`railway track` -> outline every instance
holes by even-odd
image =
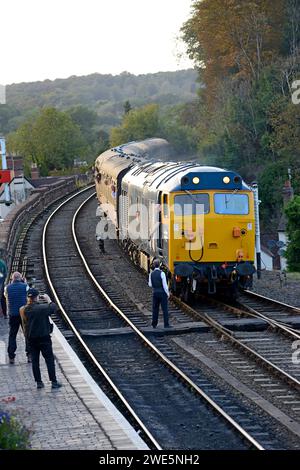
[[[103,265],[99,267],[99,259],[87,241],[87,225],[84,221],[73,222],[73,233],[78,233],[78,244],[84,253],[89,269],[105,289],[107,298],[100,297],[94,282],[87,278],[75,244],[70,237],[73,213],[79,204],[77,196],[55,213],[47,225],[47,246],[44,250],[44,256],[47,260],[48,281],[52,283],[62,308],[67,309],[65,321],[57,317],[58,324],[76,350],[79,343],[89,350],[89,357],[93,356],[95,367],[105,376],[107,381],[116,386],[115,394],[122,402],[121,408],[133,413],[135,422],[148,438],[152,447],[193,449],[218,448],[284,448],[284,444],[268,431],[266,422],[260,417],[251,414],[244,403],[216,384],[209,376],[176,350],[171,342],[171,334],[159,331],[153,336],[150,324],[149,312],[136,298],[128,303],[128,296],[116,289],[115,274],[110,270],[109,263],[104,263],[108,273],[103,274]],[[40,241],[40,229],[44,222],[41,218],[28,232],[23,244],[23,257],[34,249],[37,254]],[[29,277],[35,275],[37,288],[44,290],[43,274],[39,256],[33,263],[28,256],[27,267]],[[176,322],[186,328],[186,313],[176,306],[171,309]],[[89,211],[88,204],[81,208],[79,219],[84,211]],[[107,304],[111,302],[117,304],[114,312]],[[83,192],[79,197],[83,202],[85,197]],[[128,262],[128,274],[132,267]],[[228,421],[227,415],[234,419]]]
[[[226,357],[227,365],[234,369],[238,369],[240,382],[245,379],[251,387],[256,389],[260,394],[257,400],[259,406],[266,400],[264,410],[268,412],[273,404],[280,407],[273,410],[273,416],[277,419],[296,435],[298,441],[300,436],[299,418],[298,395],[297,391],[292,389],[288,383],[284,383],[278,376],[271,373],[258,362],[238,349],[233,351],[231,343],[224,341],[224,336],[219,334],[217,341],[212,333],[208,340],[204,341],[206,335],[194,333],[198,348],[200,343],[207,343],[213,348],[213,344],[219,351],[217,359]],[[107,255],[102,255],[100,259],[105,262],[105,270],[100,265],[94,270],[93,260],[98,246],[90,241],[89,243],[82,243],[82,248],[87,259],[90,259],[91,268],[94,274],[108,289],[117,290],[119,284],[122,283],[126,292],[127,307],[136,313],[143,324],[147,321],[149,326],[151,317],[151,294],[147,293],[145,276],[137,270],[118,247],[115,241],[107,241]],[[170,346],[175,334],[184,334],[187,345],[191,339],[193,331],[204,330],[203,323],[199,322],[200,316],[184,312],[181,305],[177,306],[170,304],[172,322],[175,326],[173,333],[167,332],[162,329],[152,340],[160,349],[165,348],[168,357],[172,357],[176,364],[180,363],[180,357],[174,353],[174,344]],[[225,319],[225,324],[232,328],[230,321],[237,323],[235,314],[229,313],[224,308],[218,313]],[[86,212],[86,216],[96,212],[95,207],[92,211],[90,205],[82,210]],[[202,305],[202,309],[210,308],[214,312],[216,308]],[[86,230],[82,235],[82,240],[85,240]],[[109,276],[103,276],[104,270]],[[214,375],[214,368],[209,373]],[[146,333],[151,333],[149,327]],[[166,338],[170,339],[166,345]],[[267,325],[263,324],[263,330]],[[210,330],[207,325],[206,331]],[[210,349],[209,354],[214,352]],[[126,301],[123,297],[122,302]],[[189,350],[188,346],[184,349]],[[132,302],[130,307],[130,298]]]
[[[269,315],[270,309],[270,305],[275,305],[278,309],[283,310],[284,304],[254,295],[256,300],[255,304],[250,302],[245,305],[244,301],[238,303],[239,307],[226,304],[218,300],[212,299],[211,300],[205,299],[201,306],[194,309],[182,303],[182,306],[193,315],[202,319],[235,346],[246,353],[251,356],[265,367],[299,391],[300,389],[300,364],[293,360],[293,343],[300,340],[300,333],[285,323],[280,322]],[[253,319],[261,320],[261,327],[264,331],[231,332],[222,323],[227,312],[229,312],[235,317],[247,316]],[[289,306],[289,313],[295,313],[298,309]],[[260,302],[263,302],[264,309],[260,309]],[[181,304],[180,300],[176,300],[177,304]],[[254,304],[256,309],[252,308]],[[285,315],[282,311],[281,315]]]
[[[255,315],[260,315],[286,326],[292,330],[295,328],[300,328],[300,308],[289,305],[261,295],[251,291],[245,291],[240,294],[238,304],[244,309]]]
[[[92,273],[80,248],[76,235],[76,218],[82,206],[76,212],[74,217],[70,217],[78,203],[78,198],[74,197],[56,210],[49,218],[44,228],[43,239],[43,256],[47,279],[62,313],[76,338],[122,402],[151,442],[155,448],[228,448],[233,449],[252,448],[263,449],[262,445],[243,427],[210,397],[205,392],[202,388],[167,357],[147,338],[129,317],[131,312],[124,313],[115,303],[115,299],[121,300],[122,294],[114,292],[114,301],[103,289]],[[198,432],[205,421],[205,432]],[[89,274],[87,278],[84,269]]]

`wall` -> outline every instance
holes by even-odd
[[[32,193],[25,202],[19,205],[7,215],[6,219],[0,223],[0,257],[4,258],[10,271],[11,264],[13,259],[14,253],[18,238],[25,224],[44,210],[48,206],[57,200],[77,189],[79,185],[78,176],[73,176],[64,179],[50,186],[32,190]]]

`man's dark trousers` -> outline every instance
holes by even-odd
[[[22,326],[21,317],[16,315],[17,316],[9,316],[9,323],[10,327],[9,334],[8,349],[7,351],[10,359],[14,359],[15,357],[15,352],[17,348],[16,338],[20,325]],[[27,356],[30,352],[30,348],[25,334],[25,349]]]
[[[156,327],[158,323],[159,307],[161,305],[163,311],[164,323],[164,327],[168,327],[169,325],[168,304],[168,297],[166,293],[165,292],[161,293],[155,292],[153,293],[152,312],[152,327]]]
[[[1,306],[2,312],[4,317],[6,317],[7,313],[7,309],[6,300],[4,294],[4,284],[2,283],[0,283],[0,292]]]
[[[52,343],[50,335],[41,337],[31,338],[29,340],[30,349],[32,361],[32,367],[34,378],[36,382],[41,382],[41,376],[39,363],[40,353],[41,352],[46,362],[48,372],[49,380],[53,382],[56,382],[55,366],[54,361],[54,357],[52,347]]]

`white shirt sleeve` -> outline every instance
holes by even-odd
[[[169,295],[169,291],[166,279],[166,276],[164,272],[162,270],[161,275],[161,277],[164,290],[167,295]]]
[[[152,287],[151,274],[151,272],[149,275],[148,286],[151,287]]]

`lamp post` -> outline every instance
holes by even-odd
[[[261,252],[260,231],[259,209],[259,207],[260,202],[258,195],[258,185],[256,182],[252,183],[252,187],[254,195],[254,200],[255,222],[255,235],[256,251],[257,273],[257,278],[260,279],[261,277]]]

